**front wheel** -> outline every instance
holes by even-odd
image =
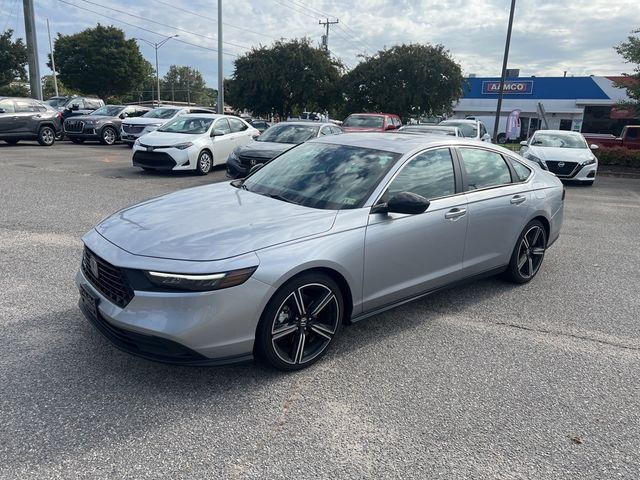
[[[308,273],[295,278],[284,285],[272,298],[264,311],[257,329],[256,348],[258,352],[270,365],[280,370],[297,370],[310,366],[324,355],[333,340],[336,336],[342,323],[344,312],[343,296],[338,286],[329,276],[319,273]]]
[[[117,133],[114,128],[106,126],[102,131],[100,137],[100,143],[107,145],[113,145],[117,140]]]
[[[40,128],[37,140],[40,145],[45,146],[52,146],[55,142],[56,133],[55,133],[54,129],[48,126],[44,126]]]
[[[210,152],[205,150],[199,154],[196,165],[196,172],[200,175],[207,175],[211,171],[213,164],[213,160],[212,156]]]
[[[523,284],[528,282],[533,279],[539,270],[544,257],[547,243],[547,235],[544,227],[540,221],[536,220],[532,220],[526,226],[519,237],[511,257],[509,265],[503,276],[511,282]]]

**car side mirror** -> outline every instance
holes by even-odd
[[[526,141],[522,141],[521,140],[520,145],[524,147],[524,146],[528,146],[528,142]]]
[[[386,126],[385,130],[395,130],[396,128],[396,126],[392,124],[390,124]]]
[[[221,130],[217,129],[212,130],[210,137],[224,136],[225,134],[225,132]]]
[[[376,205],[371,209],[371,213],[389,213],[412,214],[419,214],[425,212],[431,203],[427,199],[419,195],[409,192],[402,192],[393,196],[387,203],[383,203]]]
[[[491,136],[487,133],[486,133],[481,137],[481,141],[487,142],[491,143]]]
[[[593,150],[598,150],[599,148],[599,146],[595,144],[591,144],[593,145],[590,145],[590,149]]]
[[[75,111],[79,110],[79,104],[74,104],[71,106],[71,110],[73,111]]]
[[[120,114],[119,117],[119,118],[123,119],[128,117],[129,115],[125,112],[124,112]]]
[[[4,108],[0,108],[0,114],[6,113],[6,112]]]

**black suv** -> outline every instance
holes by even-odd
[[[88,114],[105,105],[103,100],[96,98],[77,96],[56,96],[47,100],[45,103],[60,111],[62,114],[63,120],[69,117]]]
[[[98,140],[101,144],[111,145],[115,143],[120,139],[121,125],[123,119],[131,117],[137,117],[143,115],[152,109],[148,107],[133,105],[106,105],[96,110],[89,115],[67,118],[64,122],[64,132],[69,139],[74,143],[82,143],[86,140]]]
[[[56,136],[60,135],[62,131],[62,120],[61,113],[53,108],[35,99],[15,97],[0,97],[0,139],[12,145],[16,144],[21,140],[37,140],[40,145],[49,146],[54,145]]]

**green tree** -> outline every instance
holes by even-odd
[[[205,81],[201,73],[196,69],[186,66],[171,65],[169,69],[161,81],[161,99],[184,102],[189,101],[201,105],[208,105],[210,101]]]
[[[634,100],[633,105],[640,113],[640,84],[640,37],[636,35],[629,35],[626,41],[613,48],[629,63],[634,64],[634,74],[624,74],[626,80],[618,84],[619,87],[626,88],[628,96]],[[639,34],[640,30],[635,30],[632,34]]]
[[[42,79],[43,98],[48,99],[55,96],[55,87],[54,82],[53,75],[44,75]],[[58,95],[63,96],[68,96],[81,93],[79,92],[68,88],[57,78],[58,90]]]
[[[460,66],[451,57],[443,45],[404,44],[380,51],[373,56],[366,59],[343,77],[343,84],[345,113],[357,111],[396,113],[404,117],[420,115],[440,114],[450,111],[453,103],[462,96],[464,80]]]
[[[56,67],[61,81],[70,88],[79,90],[87,94],[97,95],[106,101],[111,97],[124,95],[140,87],[144,80],[147,73],[145,61],[134,38],[127,40],[122,30],[112,26],[103,26],[99,24],[94,28],[89,28],[81,32],[71,35],[63,35],[59,34],[55,41],[54,48]]]
[[[334,108],[339,98],[340,77],[343,67],[340,62],[329,57],[324,50],[313,47],[308,39],[285,41],[277,41],[270,47],[254,48],[234,61],[234,72],[230,80],[225,83],[225,101],[236,108],[250,110],[257,114],[279,113],[283,117],[294,111],[306,109],[317,111]]]
[[[27,78],[26,66],[28,61],[27,52],[27,48],[22,39],[12,40],[13,30],[9,29],[4,32],[0,37],[0,93],[7,95],[28,95],[28,89],[19,85],[10,85],[14,82],[25,82]]]

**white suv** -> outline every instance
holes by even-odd
[[[478,120],[464,119],[453,119],[449,120],[445,120],[439,123],[438,126],[450,126],[459,128],[461,130],[464,137],[481,141],[491,143],[491,136],[488,134],[487,129],[483,122]]]

